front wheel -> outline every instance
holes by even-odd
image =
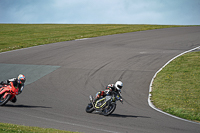
[[[4,99],[3,96],[5,95],[0,95],[0,106],[3,106],[8,102],[11,97],[10,93],[9,95],[8,93],[7,95]]]
[[[103,115],[106,116],[107,116],[113,113],[116,108],[116,104],[115,103],[111,103],[110,105],[103,110]]]
[[[86,108],[86,112],[88,113],[92,113],[94,110],[92,103],[88,104],[88,106]]]

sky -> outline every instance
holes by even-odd
[[[200,25],[200,0],[0,0],[0,23],[16,23],[31,24],[40,23],[44,24],[48,23],[55,24],[147,24],[170,25]]]

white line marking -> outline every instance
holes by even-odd
[[[50,45],[48,44],[41,44],[43,45],[38,45],[24,48],[14,49],[16,50],[11,50],[3,52],[0,52],[0,54],[8,53],[11,52],[23,50],[32,48],[37,47],[42,47],[46,45]],[[90,38],[84,38],[80,39],[70,40],[71,41],[76,41],[83,40],[92,39]],[[57,43],[63,43],[61,42],[54,42]],[[55,43],[51,43],[49,44],[53,44]],[[63,42],[65,42],[64,40]],[[66,42],[67,42],[67,41],[66,40]]]
[[[119,132],[113,131],[102,129],[97,128],[89,126],[78,124],[65,121],[61,121],[53,119],[43,117],[32,115],[22,112],[18,112],[11,110],[9,110],[9,112],[14,113],[16,113],[16,115],[20,114],[21,115],[26,115],[26,116],[35,118],[44,120],[58,123],[65,124],[73,126],[76,126],[90,129],[104,132],[113,133],[121,133]],[[57,113],[53,113],[47,112],[53,115]]]
[[[84,40],[91,39],[89,38],[84,38],[80,39],[75,39],[75,41]]]
[[[25,114],[26,115],[32,117],[39,118],[37,119],[42,119],[48,121],[52,121],[53,122],[65,124],[75,126],[84,127],[82,128],[87,128],[100,131],[104,132],[115,133],[120,133],[118,132],[113,131],[102,129],[100,129],[89,126],[79,124],[62,121],[60,121],[53,119],[51,119],[43,117],[36,116]]]
[[[39,45],[30,47],[17,49],[3,52],[0,52],[0,54],[8,53],[16,51],[24,50],[37,47],[42,47],[46,45],[49,45],[47,44],[42,44],[44,45]]]
[[[162,111],[162,110],[159,109],[154,106],[150,99],[151,97],[150,91],[151,93],[152,91],[152,85],[155,78],[158,73],[167,65],[172,61],[178,57],[184,54],[192,51],[198,49],[200,49],[200,46],[197,47],[192,49],[184,52],[176,56],[170,60],[161,68],[157,71],[153,77],[149,86],[149,91],[148,102],[149,106],[155,110],[164,114],[180,120],[186,121],[191,123],[200,124],[200,123],[199,123],[192,121],[181,118],[167,113]]]
[[[94,129],[92,130],[97,130],[105,132],[115,133],[119,133],[118,132],[106,130],[102,129],[94,128],[90,126],[87,126],[73,123],[61,121],[56,120],[52,119],[44,118],[35,116],[36,118],[45,119],[43,120],[53,121],[59,123],[67,124],[70,125],[77,126],[85,128]]]

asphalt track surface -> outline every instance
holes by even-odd
[[[179,120],[156,111],[149,107],[148,102],[149,86],[152,78],[157,71],[168,61],[175,56],[183,52],[196,47],[200,46],[200,27],[182,27],[180,28],[175,28],[161,29],[121,34],[98,37],[82,40],[70,41],[51,44],[13,51],[0,54],[0,80],[16,76],[20,73],[26,74],[27,80],[26,85],[22,94],[18,96],[18,101],[14,104],[10,102],[5,106],[0,108],[0,122],[18,124],[28,126],[36,126],[46,128],[53,128],[70,131],[76,131],[90,133],[112,133],[116,132],[125,133],[200,133],[200,124],[196,124]],[[122,80],[124,85],[122,92],[124,100],[124,104],[118,102],[115,112],[111,115],[106,117],[97,113],[87,114],[85,109],[89,101],[89,94],[95,95],[98,90],[103,90],[107,84],[112,83],[118,80]]]

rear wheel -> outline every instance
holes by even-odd
[[[115,103],[111,103],[109,106],[104,109],[103,114],[105,116],[107,116],[114,112],[114,111],[116,108],[116,104]]]
[[[9,100],[11,96],[10,94],[6,94],[8,95],[4,98],[3,99],[4,94],[2,95],[0,95],[0,106],[4,106]]]
[[[86,112],[88,113],[92,113],[94,110],[92,103],[88,104],[88,106],[86,108]]]

